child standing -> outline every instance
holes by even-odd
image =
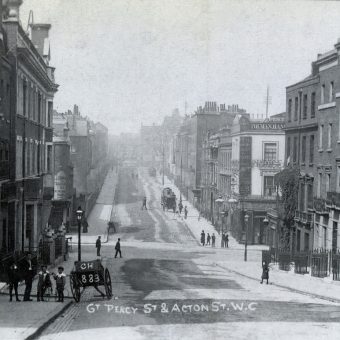
[[[262,285],[263,281],[264,280],[268,281],[266,282],[268,285],[269,275],[269,267],[266,261],[263,261],[262,266],[262,271],[261,282],[260,282]]]
[[[64,268],[60,266],[59,268],[58,266],[58,273],[53,275],[55,280],[56,280],[56,286],[58,297],[58,302],[64,302],[64,290],[66,282],[66,276],[63,271],[64,271]]]

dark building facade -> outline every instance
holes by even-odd
[[[20,25],[19,10],[22,0],[8,0],[3,13],[3,28],[7,39],[8,59],[11,70],[10,113],[10,146],[9,151],[10,171],[9,182],[4,185],[2,191],[9,206],[8,211],[8,231],[10,235],[12,250],[23,250],[36,248],[42,236],[43,231],[48,222],[53,194],[52,126],[52,119],[53,97],[58,88],[54,80],[54,68],[49,65],[50,57],[50,51],[48,39],[48,33],[51,26],[47,24],[34,24],[30,25],[31,40]]]

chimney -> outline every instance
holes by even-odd
[[[6,19],[4,20],[14,22],[19,22],[20,16],[20,7],[22,4],[23,0],[7,0],[7,4],[5,4],[5,6],[3,10],[4,13],[2,14],[4,15]],[[1,4],[3,1],[1,0]]]
[[[30,25],[31,29],[31,39],[33,44],[39,53],[45,60],[45,63],[47,60],[47,64],[50,58],[50,51],[49,38],[48,40],[50,27],[52,26],[49,24],[32,24]]]

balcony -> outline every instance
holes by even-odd
[[[340,208],[340,193],[336,192],[327,192],[326,206],[329,208]]]
[[[303,212],[298,210],[296,210],[295,213],[295,221],[300,222],[304,224],[311,224],[312,222],[312,213]]]

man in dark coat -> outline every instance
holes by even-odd
[[[202,246],[205,246],[205,235],[204,230],[202,230],[201,235],[201,242]]]
[[[178,205],[179,213],[180,215],[182,213],[183,207],[182,201],[180,201]]]
[[[100,256],[101,244],[101,236],[98,236],[97,240],[96,240],[97,256]]]
[[[44,296],[46,289],[52,286],[51,280],[50,278],[50,274],[47,270],[47,266],[43,265],[41,266],[41,270],[38,275],[37,297],[37,301],[44,301]]]
[[[229,235],[227,234],[225,234],[225,247],[229,248],[228,247],[229,239]]]
[[[268,281],[266,282],[268,285],[269,275],[269,267],[266,261],[263,261],[262,266],[262,271],[261,282],[260,282],[262,285],[263,281],[264,280]]]
[[[147,199],[144,195],[141,211],[142,210],[145,208],[145,210],[147,210],[146,201],[147,203]]]
[[[9,290],[10,300],[8,301],[12,301],[13,288],[15,293],[16,299],[16,301],[20,301],[19,297],[18,296],[18,284],[20,280],[19,274],[19,270],[16,262],[14,262],[10,267],[8,272],[9,286]]]
[[[121,249],[120,242],[120,238],[118,238],[118,240],[115,246],[116,253],[115,254],[115,258],[117,257],[118,253],[120,254],[120,258],[122,258]]]
[[[30,298],[32,287],[32,283],[35,273],[35,269],[33,264],[31,252],[26,255],[25,261],[24,259],[23,264],[23,270],[24,274],[25,284],[24,301],[34,301]]]
[[[221,236],[221,248],[225,247],[225,233],[223,232]]]

